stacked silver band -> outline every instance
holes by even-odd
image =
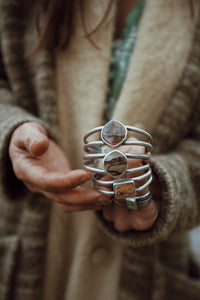
[[[150,166],[148,162],[150,153],[152,149],[152,136],[147,132],[138,128],[130,126],[125,126],[121,123],[115,120],[112,120],[103,126],[98,127],[91,130],[84,136],[84,150],[87,154],[83,155],[85,169],[86,169],[94,173],[93,178],[95,189],[106,195],[110,195],[113,200],[120,205],[126,206],[130,209],[135,210],[149,204],[151,200],[151,194],[148,188],[152,180],[152,174]],[[145,154],[131,153],[126,153],[122,152],[123,146],[133,146],[145,147]],[[127,140],[128,133],[134,133],[139,134],[142,140],[134,139]],[[134,159],[139,159],[141,162],[141,166],[129,167],[129,163],[130,161],[134,162]],[[89,141],[89,137],[97,135],[100,140],[95,140]],[[111,176],[114,180],[109,180]],[[116,148],[120,146],[120,150]],[[141,171],[142,175],[138,175]]]

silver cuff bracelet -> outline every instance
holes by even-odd
[[[150,153],[152,150],[152,138],[149,133],[136,127],[126,126],[116,120],[112,120],[103,126],[98,127],[91,130],[84,136],[84,150],[87,154],[83,155],[84,163],[84,168],[94,173],[93,178],[94,188],[101,193],[106,195],[110,195],[117,204],[126,206],[130,209],[134,210],[148,205],[151,199],[151,194],[148,190],[144,195],[143,191],[148,188],[152,180],[152,174],[150,166],[148,162],[150,157]],[[123,146],[139,146],[145,148],[145,154],[122,152]],[[140,134],[142,140],[131,139],[127,140],[128,132]],[[89,141],[89,138],[94,137],[98,134],[100,140],[95,140]],[[138,166],[138,161],[135,167],[134,165],[134,160],[140,160],[140,166]],[[109,175],[114,180],[106,180],[105,176]],[[115,148],[120,146],[120,150]],[[142,172],[142,175],[136,174]],[[141,180],[141,185],[139,184]]]

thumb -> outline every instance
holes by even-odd
[[[31,153],[34,156],[40,156],[44,154],[48,149],[49,145],[49,139],[48,137],[45,129],[41,124],[32,122],[27,122],[18,127],[14,132],[11,141],[11,143],[13,139],[13,141],[18,148],[24,149]]]

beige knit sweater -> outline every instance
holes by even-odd
[[[113,114],[114,118],[127,124],[140,126],[153,133],[159,119],[166,107],[181,75],[190,51],[196,17],[192,19],[188,1],[180,1],[169,0],[165,1],[147,1],[140,25],[137,41],[120,97]],[[83,36],[79,12],[77,12],[77,29],[70,48],[64,52],[57,55],[56,75],[57,89],[57,103],[59,111],[62,145],[66,154],[73,162],[73,167],[80,167],[82,163],[81,158],[82,150],[71,147],[76,141],[81,139],[86,130],[101,124],[107,85],[107,78],[115,12],[117,8],[113,5],[109,18],[103,29],[96,33],[98,46],[102,48],[100,52],[93,48]],[[87,273],[85,269],[87,265],[84,261],[87,255],[91,255],[94,262],[101,261],[105,253],[104,248],[97,249],[95,254],[87,254],[88,244],[99,234],[95,218],[87,213],[78,214],[75,218],[66,217],[53,205],[50,225],[48,251],[45,280],[45,287],[44,300],[57,300],[63,295],[66,300],[102,299],[116,300],[122,259],[123,247],[103,236],[104,243],[113,249],[113,258],[110,262],[105,275],[103,266],[99,269],[99,273],[93,280],[90,290],[81,290],[77,289],[78,281],[82,282]],[[103,0],[100,5],[94,1],[87,1],[87,13],[88,27],[93,27],[101,18],[105,10],[107,1]],[[74,117],[74,123],[68,129],[66,120],[72,113]],[[68,103],[68,93],[73,96],[73,89],[75,97],[70,98],[73,103]],[[80,100],[85,93],[87,93],[87,103]],[[72,265],[73,256],[78,257],[77,262]],[[198,12],[198,2],[195,1],[195,12]],[[76,135],[70,134],[76,127]],[[76,161],[72,158],[76,150]],[[76,118],[80,127],[77,129]],[[110,280],[110,284],[104,284]]]
[[[169,91],[167,104],[152,133],[154,138],[154,150],[151,161],[152,168],[162,186],[161,192],[160,213],[153,227],[147,231],[139,232],[132,230],[123,234],[115,230],[112,223],[106,222],[101,215],[90,212],[61,215],[52,214],[56,223],[63,229],[59,245],[54,238],[48,241],[49,249],[56,252],[54,264],[50,274],[46,268],[47,290],[50,286],[52,292],[47,299],[97,299],[101,296],[110,299],[117,294],[119,300],[132,300],[134,295],[135,299],[151,300],[199,300],[200,290],[198,264],[192,264],[185,233],[200,223],[200,189],[199,185],[200,171],[200,84],[200,17],[194,31],[191,25],[192,44],[190,52],[179,81],[174,84],[174,90]],[[29,59],[30,51],[35,43],[36,31],[33,9],[35,1],[9,0],[0,0],[0,184],[0,300],[42,299],[42,294],[46,253],[47,231],[52,230],[52,237],[56,235],[57,231],[53,235],[53,218],[48,228],[49,212],[52,202],[41,195],[29,192],[14,175],[8,153],[10,138],[15,128],[25,122],[33,121],[42,123],[48,131],[49,135],[58,141],[59,132],[57,124],[57,116],[58,90],[55,92],[55,62],[52,51],[45,50],[33,60]],[[77,21],[77,32],[66,56],[66,60],[68,72],[66,78],[68,110],[66,112],[65,136],[68,140],[65,151],[74,167],[80,167],[82,151],[81,136],[89,129],[101,124],[103,106],[107,84],[107,76],[110,57],[109,42],[113,39],[109,29],[113,21],[111,14],[106,26],[94,36],[103,51],[96,51],[89,43],[83,43],[85,39]],[[163,5],[162,16],[157,26],[148,25],[150,36],[155,31],[167,29],[171,23],[176,24],[170,31],[166,30],[167,39],[182,32],[187,32],[185,24],[190,18],[190,14],[186,16],[183,23],[177,24],[177,17],[188,8],[188,1],[184,0],[147,0],[147,5],[154,4],[157,9]],[[158,55],[158,65],[146,75],[151,58],[153,43],[145,51],[146,61],[150,61],[144,67],[143,75],[152,77],[158,70],[162,70],[161,75],[165,75],[169,61],[185,46],[179,47],[179,39],[168,48],[166,40],[160,43],[159,54],[163,47],[168,54],[166,58]],[[91,16],[87,18],[87,23],[92,22],[91,15],[98,23],[98,14],[105,9],[104,0],[90,0],[90,10]],[[123,106],[128,116],[127,123],[133,124],[132,117],[134,115],[132,107]],[[112,275],[119,267],[116,262],[120,265],[120,279],[113,280]],[[160,89],[167,92],[168,80],[164,82]],[[170,72],[169,81],[176,70],[176,61]],[[121,261],[119,250],[123,246],[123,256]],[[126,118],[116,107],[115,113]],[[57,248],[63,250],[64,256],[57,253]],[[192,0],[195,5],[199,5],[199,0]],[[59,275],[50,277],[54,270]],[[82,44],[87,51],[80,52]],[[178,58],[180,65],[184,56]],[[155,83],[152,79],[151,86],[152,90]],[[161,76],[152,78],[163,80]],[[181,34],[177,35],[181,42]],[[195,7],[195,13],[200,11]],[[166,13],[170,18],[164,18]],[[191,35],[187,36],[185,44]]]

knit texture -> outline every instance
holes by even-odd
[[[121,266],[121,278],[118,293],[120,299],[198,299],[200,292],[198,272],[191,272],[192,263],[185,234],[189,228],[196,226],[199,222],[199,181],[200,177],[199,128],[199,98],[200,87],[198,83],[200,74],[199,55],[199,23],[193,36],[192,30],[191,48],[176,82],[169,96],[169,105],[163,112],[153,132],[155,140],[155,154],[152,158],[152,168],[162,186],[162,206],[159,218],[154,227],[146,232],[130,232],[122,234],[114,230],[112,224],[107,224],[101,219],[101,228],[98,227],[95,213],[89,212],[65,215],[73,220],[77,237],[69,241],[68,247],[73,247],[74,243],[81,237],[68,270],[70,274],[68,299],[81,299],[80,294],[87,299],[93,286],[102,289],[95,280],[101,265],[107,272],[107,262],[118,257],[116,249],[122,246],[124,255]],[[1,38],[0,77],[0,269],[0,298],[4,300],[41,299],[49,217],[49,201],[41,196],[29,193],[14,175],[8,155],[9,140],[13,131],[18,125],[28,121],[42,122],[52,137],[58,138],[57,109],[56,105],[54,59],[50,52],[45,51],[33,60],[27,59],[35,40],[36,35],[32,17],[32,1],[0,0],[0,34]],[[104,99],[108,76],[109,50],[103,42],[111,40],[113,8],[106,29],[95,34],[96,39],[101,35],[102,49],[98,57],[91,56],[95,61],[95,68],[97,59],[103,59],[102,71],[93,69],[86,76],[86,86],[83,94],[79,80],[84,79],[85,64],[78,64],[75,74],[72,72],[75,62],[69,62],[68,81],[73,83],[68,90],[68,111],[66,117],[69,129],[73,129],[74,136],[69,138],[69,144],[72,140],[73,150],[69,149],[72,166],[81,166],[81,146],[80,138],[85,131],[101,123],[103,107],[98,101]],[[111,253],[98,264],[90,264],[91,252],[101,245]],[[93,48],[83,35],[79,35],[88,47],[84,59],[90,57],[90,53],[94,53]],[[86,274],[75,267],[78,259],[85,263]],[[83,230],[79,237],[79,221],[83,228],[94,228],[93,235]],[[91,5],[91,14],[98,14],[99,6],[93,1],[95,5]],[[75,39],[70,55],[77,53]],[[80,99],[76,107],[71,106],[72,99]],[[174,2],[183,5],[183,1],[178,0]],[[110,284],[109,280],[100,284]],[[94,90],[91,81],[94,77]],[[71,131],[66,131],[67,138]],[[197,264],[194,270],[199,270]],[[101,7],[103,12],[106,5]],[[199,1],[193,1],[196,5]],[[78,82],[74,83],[74,77]],[[145,278],[145,286],[142,290]]]

